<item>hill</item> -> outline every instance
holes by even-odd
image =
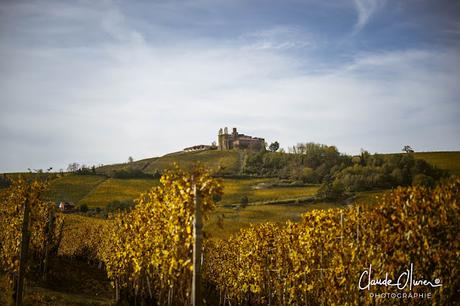
[[[238,173],[242,165],[242,152],[234,151],[227,151],[207,150],[209,151],[181,152],[171,153],[160,157],[150,158],[132,162],[133,163],[126,163],[102,166],[97,168],[97,173],[107,175],[111,175],[114,171],[127,170],[140,170],[145,173],[149,174],[153,174],[158,171],[163,171],[163,170],[171,167],[173,163],[177,163],[180,167],[189,168],[195,163],[199,162],[206,166],[206,167],[223,175],[230,175]]]

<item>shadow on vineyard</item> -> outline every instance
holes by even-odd
[[[440,287],[417,286],[399,291],[421,294],[430,293],[430,299],[406,299],[400,302],[407,304],[453,304],[460,291],[460,281],[458,275],[460,264],[460,230],[459,226],[460,178],[443,179],[436,187],[415,186],[395,189],[387,193],[374,205],[355,205],[324,210],[312,210],[304,213],[298,222],[264,222],[244,228],[226,238],[210,238],[209,232],[204,235],[202,266],[202,295],[206,305],[288,305],[371,304],[377,302],[371,294],[399,293],[395,287],[375,286],[366,290],[360,290],[360,275],[371,267],[375,277],[396,279],[410,267],[415,269],[414,278],[442,282]],[[222,196],[222,181],[203,168],[198,167],[191,170],[177,169],[165,171],[158,185],[140,196],[131,210],[111,214],[106,220],[56,212],[55,206],[42,199],[41,194],[46,190],[46,183],[20,178],[14,181],[2,197],[0,228],[0,249],[2,271],[0,276],[1,304],[20,303],[27,305],[47,304],[52,305],[107,305],[111,304],[132,305],[191,305],[192,287],[195,202],[199,200],[204,218],[209,218],[216,207],[214,200]],[[383,304],[394,304],[395,300],[378,300]],[[18,297],[22,290],[24,299]]]
[[[41,280],[38,274],[32,272],[28,277],[29,281],[30,293],[26,294],[25,303],[30,305],[51,304],[55,304],[108,305],[112,304],[113,296],[113,290],[104,270],[98,268],[97,264],[89,264],[83,261],[60,256],[53,259],[50,264],[50,268],[46,282],[34,280]]]

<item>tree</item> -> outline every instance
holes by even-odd
[[[344,193],[345,189],[342,183],[340,182],[324,182],[320,187],[318,191],[317,192],[317,197],[323,200],[334,200],[332,201],[338,200],[344,197]]]
[[[403,151],[405,151],[407,153],[414,153],[414,151],[409,145],[405,145],[402,150]]]
[[[4,174],[0,174],[0,188],[9,187],[11,183],[7,176]]]
[[[80,208],[80,211],[84,213],[88,211],[88,206],[85,204],[81,204],[79,208]]]
[[[279,148],[279,144],[276,140],[275,142],[271,143],[269,147],[269,150],[273,152],[276,152]]]
[[[361,149],[360,162],[362,166],[366,166],[367,164],[367,162],[371,155],[370,154],[370,153],[362,148]]]
[[[76,172],[80,167],[81,166],[77,163],[75,162],[70,164],[69,164],[67,168],[67,171],[72,172]]]
[[[431,177],[427,175],[421,173],[414,176],[412,181],[412,185],[415,186],[434,187],[435,185],[435,180]]]
[[[128,159],[128,163],[133,163],[133,161],[134,161],[132,156],[129,156]]]

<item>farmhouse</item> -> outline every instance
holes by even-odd
[[[59,209],[63,212],[70,212],[74,210],[75,209],[75,205],[73,203],[65,202],[60,202],[59,207]]]
[[[235,127],[230,135],[227,128],[225,126],[224,130],[220,129],[218,133],[218,150],[229,150],[233,149],[257,151],[264,150],[265,148],[265,142],[264,138],[254,137],[242,134],[239,134]]]

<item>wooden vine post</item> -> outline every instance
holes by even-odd
[[[43,265],[43,273],[42,277],[45,282],[47,279],[48,270],[49,264],[49,255],[53,237],[54,226],[55,220],[55,213],[54,209],[51,209],[49,213],[47,227],[46,234],[45,249],[45,253]]]
[[[193,184],[194,202],[194,206],[195,216],[193,226],[193,267],[192,290],[192,306],[198,306],[202,305],[201,286],[201,257],[202,235],[202,223],[201,206],[201,202],[199,192],[197,189],[196,182],[192,178]]]
[[[22,305],[23,294],[24,280],[27,264],[30,235],[29,229],[30,209],[29,197],[30,191],[30,187],[29,187],[29,192],[27,192],[26,198],[24,204],[23,218],[22,229],[21,242],[20,257],[18,278],[17,282],[15,298],[15,305],[18,306]]]

